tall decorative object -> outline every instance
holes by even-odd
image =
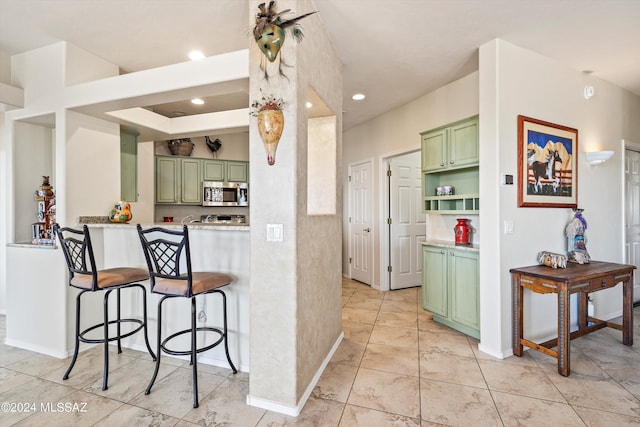
[[[55,199],[55,194],[49,180],[49,176],[42,176],[42,185],[35,192],[35,199],[38,203],[38,207],[37,216],[38,222],[32,224],[32,243],[39,245],[52,245],[56,242],[52,232],[53,225],[56,221],[55,214],[56,214]]]
[[[259,5],[259,11],[256,16],[256,21],[253,30],[253,36],[258,46],[269,62],[275,62],[284,43],[286,32],[290,32],[296,42],[300,42],[303,38],[303,34],[298,21],[317,12],[310,12],[285,21],[282,20],[282,16],[290,12],[290,8],[277,13],[276,1],[270,1],[267,7],[265,2]],[[261,68],[264,72],[265,78],[269,78],[264,61],[261,61]],[[279,74],[284,76],[282,69],[282,61],[279,59],[278,68]]]
[[[277,99],[272,96],[264,96],[258,101],[254,101],[251,106],[252,108],[251,115],[257,117],[257,124],[259,133],[264,145],[267,157],[267,161],[269,165],[274,165],[276,152],[279,141],[283,131],[284,123],[284,117],[282,111],[285,104],[281,97]]]
[[[468,225],[468,219],[464,218],[458,218],[456,226],[454,227],[455,239],[455,245],[470,245],[470,240],[471,234],[473,230],[471,226]]]
[[[585,218],[582,215],[583,209],[575,208],[573,217],[566,227],[565,231],[567,238],[567,249],[568,261],[583,264],[588,264],[590,261],[590,257],[587,251],[586,245],[587,241],[586,236],[587,223]]]
[[[114,223],[125,223],[129,222],[132,218],[131,208],[129,203],[125,201],[118,201],[114,206],[110,213],[109,220]]]

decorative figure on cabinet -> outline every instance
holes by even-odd
[[[55,205],[55,194],[50,183],[49,176],[42,176],[42,185],[35,192],[35,200],[38,202],[37,215],[38,222],[32,224],[32,244],[43,245],[53,245],[55,241],[52,231],[52,227],[56,220],[55,215],[56,210]]]
[[[268,96],[263,96],[260,101],[255,101],[251,104],[252,110],[250,114],[257,117],[257,122],[259,133],[263,142],[267,156],[267,161],[270,166],[275,165],[275,156],[277,148],[284,126],[284,117],[282,111],[285,104],[281,97],[277,99],[272,95]]]
[[[303,38],[303,34],[298,21],[317,12],[310,12],[285,21],[282,20],[282,16],[290,12],[290,8],[277,13],[275,1],[270,1],[267,7],[264,2],[258,6],[260,11],[257,13],[255,25],[252,32],[255,40],[262,52],[269,62],[275,62],[284,43],[285,39],[285,32],[289,31],[296,42],[300,42]],[[261,68],[264,72],[265,78],[269,77],[267,71],[267,64],[262,59],[261,64]],[[278,73],[286,78],[282,70],[283,60],[280,59],[278,65]]]
[[[211,140],[209,136],[205,136],[205,141],[207,146],[212,153],[214,158],[217,158],[217,153],[220,149],[222,145],[221,140],[216,138],[213,142]]]
[[[454,227],[455,237],[455,245],[470,245],[470,237],[473,229],[468,223],[469,220],[465,218],[458,218],[456,226]]]
[[[129,222],[132,218],[131,208],[129,203],[125,201],[118,201],[114,206],[110,213],[109,218],[110,221],[116,223],[125,223]]]
[[[590,257],[587,251],[586,244],[587,241],[586,236],[587,223],[582,215],[583,209],[576,208],[572,210],[575,212],[573,219],[568,224],[565,230],[567,237],[567,243],[568,261],[580,264],[588,264],[590,261]]]

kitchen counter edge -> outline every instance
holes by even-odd
[[[186,224],[190,230],[220,230],[243,231],[250,231],[250,225],[232,225],[222,224],[200,223],[191,223]],[[133,222],[127,223],[113,223],[87,223],[86,226],[93,228],[135,228],[137,224]],[[179,223],[171,223],[159,222],[161,223],[145,224],[141,224],[142,228],[145,229],[155,227],[159,227],[176,230],[182,229],[183,224]],[[85,225],[80,222],[79,226]]]
[[[432,246],[443,247],[452,249],[472,251],[479,251],[480,247],[479,244],[465,245],[456,245],[454,241],[436,240],[428,240],[420,243],[424,246]]]

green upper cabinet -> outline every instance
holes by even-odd
[[[226,181],[231,182],[248,182],[249,179],[248,162],[238,161],[226,161]]]
[[[126,201],[133,202],[137,201],[137,139],[138,135],[137,133],[121,130],[120,135],[120,169],[121,191],[121,200]]]
[[[478,118],[474,117],[445,127],[422,133],[421,138],[422,160],[422,168],[423,172],[433,172],[465,167],[478,164],[479,160],[478,129]]]
[[[169,203],[174,204],[179,202],[178,197],[180,182],[180,159],[175,157],[164,157],[158,156],[156,158],[155,185],[156,203]]]
[[[450,127],[449,134],[449,168],[461,168],[479,164],[478,122],[478,117]]]
[[[181,187],[180,202],[184,204],[202,204],[202,161],[198,159],[184,158],[181,161]]]
[[[249,174],[249,163],[245,161],[232,161],[173,156],[156,156],[155,184],[156,204],[187,204],[200,205],[202,201],[202,181],[208,181],[248,182]]]
[[[435,131],[422,134],[421,150],[422,158],[422,168],[423,172],[441,170],[446,168],[447,162],[446,154],[447,152],[447,143],[448,129],[441,129]]]
[[[221,160],[203,160],[203,181],[225,181],[225,162]]]
[[[479,146],[478,117],[476,116],[441,128],[421,133],[423,204],[423,212],[438,214],[478,214],[480,209],[479,190]],[[441,186],[451,186],[454,190],[453,194],[447,195],[440,195],[436,193],[436,188]]]

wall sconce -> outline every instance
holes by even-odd
[[[597,165],[603,163],[612,157],[615,151],[596,151],[594,152],[587,152],[585,153],[587,160],[590,165]]]

